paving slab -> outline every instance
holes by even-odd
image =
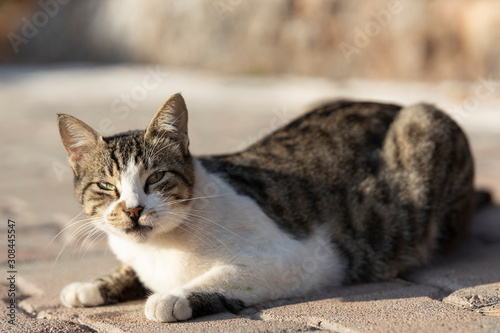
[[[456,306],[451,295],[443,302],[438,301],[446,295],[441,285],[431,287],[427,282],[418,284],[402,280],[387,282],[355,285],[332,289],[308,298],[287,299],[268,302],[244,310],[238,315],[224,313],[182,323],[168,324],[153,323],[145,319],[143,312],[144,300],[94,308],[70,309],[61,306],[58,296],[63,286],[74,281],[88,281],[110,271],[118,262],[108,253],[94,252],[88,254],[80,261],[66,255],[51,269],[52,261],[42,261],[30,262],[20,268],[24,275],[20,275],[19,286],[25,295],[32,295],[19,302],[21,309],[33,317],[44,321],[53,320],[58,323],[70,323],[103,332],[140,332],[145,330],[149,332],[221,331],[305,331],[314,329],[331,330],[339,332],[400,331],[410,331],[415,332],[425,329],[431,329],[436,332],[455,330],[459,332],[494,332],[499,329],[500,320]],[[490,294],[490,300],[494,300],[494,294],[498,289],[498,284],[481,286]],[[433,274],[435,268],[430,267],[414,274],[425,276]]]
[[[61,307],[58,293],[68,282],[91,280],[112,270],[118,264],[102,242],[79,244],[86,236],[74,233],[85,217],[77,216],[82,211],[73,195],[72,174],[59,138],[55,118],[56,113],[70,113],[106,134],[146,127],[156,109],[169,95],[181,91],[185,97],[190,111],[190,131],[191,147],[194,154],[226,153],[240,149],[294,118],[309,105],[325,99],[346,98],[408,104],[425,101],[451,112],[461,108],[475,86],[474,82],[423,83],[357,80],[335,81],[302,77],[228,77],[171,68],[160,68],[163,76],[156,89],[149,91],[144,99],[128,106],[128,114],[123,117],[112,106],[143,81],[155,65],[120,65],[104,66],[82,65],[55,66],[48,67],[0,67],[0,114],[7,125],[0,133],[0,140],[10,144],[0,146],[0,217],[5,221],[10,218],[16,221],[17,248],[18,326],[14,328],[5,321],[5,311],[0,319],[0,331],[39,332],[66,332],[95,330],[100,332],[265,331],[271,332],[321,330],[344,332],[395,332],[444,331],[499,332],[499,317],[493,317],[500,307],[498,300],[500,275],[500,207],[491,207],[476,215],[469,238],[457,249],[429,266],[404,276],[407,281],[393,281],[367,285],[347,286],[307,298],[272,301],[249,308],[236,315],[225,313],[177,324],[154,324],[143,318],[143,301],[94,308],[72,309]],[[460,124],[468,134],[476,163],[476,185],[493,191],[496,202],[500,204],[500,98],[497,94],[480,102]],[[113,128],[107,132],[101,125],[103,120],[110,120]],[[0,282],[1,302],[7,301],[5,286]],[[6,273],[4,250],[0,255],[0,269]],[[0,237],[0,247],[5,248],[6,238]],[[0,235],[5,235],[5,225],[0,225]],[[77,223],[59,234],[72,221]]]
[[[106,253],[102,251],[88,252],[83,257],[81,254],[75,255],[68,254],[58,259],[31,261],[33,262],[22,263],[18,265],[17,282],[17,287],[25,294],[31,296],[20,301],[19,306],[25,311],[36,317],[39,312],[52,310],[60,308],[61,304],[59,298],[59,294],[63,287],[72,282],[82,281],[80,282],[90,281],[109,273],[120,264],[110,253]],[[0,269],[6,270],[5,266],[2,265]]]
[[[438,289],[426,286],[401,283],[390,283],[384,285],[378,284],[355,286],[340,289],[328,295],[325,299],[272,308],[261,312],[260,317],[265,320],[273,320],[284,319],[297,322],[314,323],[320,328],[340,332],[451,332],[497,332],[500,328],[500,320],[493,317],[485,317],[478,313],[458,308],[435,299],[441,293]]]
[[[222,313],[184,322],[172,323],[156,323],[146,319],[144,313],[144,301],[136,301],[117,305],[94,308],[75,309],[65,309],[49,314],[45,313],[41,313],[42,318],[76,322],[94,329],[100,332],[219,332],[294,332],[316,330],[316,328],[307,324],[293,321],[275,320],[266,321],[260,320],[256,320],[229,313]]]
[[[433,264],[424,269],[418,269],[403,275],[406,280],[416,283],[437,287],[442,289],[446,292],[452,292],[461,289],[481,285],[487,285],[499,282],[500,278],[500,244],[487,245],[473,237],[469,237],[455,250],[443,256]]]
[[[463,288],[455,291],[443,299],[443,302],[460,306],[464,308],[486,311],[500,310],[500,281],[499,283],[485,284],[467,288]]]
[[[79,214],[71,216],[67,211],[62,210],[48,214],[42,213],[38,216],[29,203],[21,198],[10,195],[0,196],[0,217],[5,223],[0,226],[0,234],[4,235],[7,234],[7,220],[11,220],[14,222],[16,250],[16,261],[42,260],[56,257],[61,253],[74,253],[91,249],[104,249],[106,245],[102,234],[87,238],[89,229],[78,228],[83,226],[87,218],[84,214]],[[7,251],[0,251],[0,263],[5,263],[7,260]],[[0,248],[7,248],[7,237],[0,237]],[[75,198],[70,199],[76,202]],[[68,187],[73,186],[68,183]]]
[[[14,310],[10,308],[10,300],[6,299],[0,301],[0,328],[2,332],[62,332],[69,332],[82,333],[95,332],[95,331],[83,325],[71,321],[61,320],[51,320],[34,318],[26,313],[21,309],[18,308]],[[0,286],[1,291],[4,296],[5,286]]]
[[[434,264],[424,269],[415,271],[404,275],[404,279],[423,285],[433,286],[441,289],[445,295],[442,299],[443,303],[469,310],[476,310],[487,315],[496,316],[500,323],[500,256],[500,244],[495,237],[495,232],[493,228],[487,243],[476,235],[486,235],[486,229],[481,225],[479,233],[469,237],[455,250],[443,257]]]
[[[312,329],[308,325],[292,322],[274,321],[270,322],[258,321],[228,313],[224,313],[197,319],[186,323],[170,324],[160,324],[146,320],[144,313],[144,300],[93,308],[81,308],[73,309],[62,307],[59,298],[59,293],[66,284],[77,281],[90,281],[102,275],[109,273],[118,263],[111,254],[100,252],[91,252],[81,259],[75,260],[74,256],[66,255],[55,264],[53,260],[37,261],[29,262],[19,267],[18,280],[18,288],[22,293],[19,302],[20,312],[29,314],[32,318],[41,319],[43,323],[53,319],[57,323],[68,323],[105,332],[180,332],[203,331],[209,332],[222,331],[248,332],[255,331],[306,331]],[[6,270],[6,266],[0,266],[0,269]],[[73,332],[70,328],[68,330],[62,332]],[[30,331],[30,325],[26,332]]]

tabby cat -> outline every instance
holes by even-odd
[[[76,196],[97,227],[107,233],[110,247],[122,265],[111,274],[91,282],[72,283],[61,291],[61,302],[68,307],[96,306],[149,296],[145,304],[145,314],[148,319],[159,322],[173,322],[223,311],[236,312],[246,306],[272,299],[307,295],[327,287],[348,283],[388,279],[412,267],[428,262],[437,251],[453,246],[467,230],[474,207],[473,162],[466,137],[460,128],[446,115],[432,106],[423,104],[408,107],[366,102],[338,101],[321,105],[240,152],[217,156],[193,157],[188,150],[187,111],[183,97],[176,93],[158,111],[145,131],[132,131],[105,138],[81,121],[69,115],[58,115],[59,131],[73,170]]]

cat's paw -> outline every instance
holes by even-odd
[[[101,305],[105,303],[105,302],[98,288],[95,284],[89,282],[85,283],[76,282],[68,285],[61,291],[60,297],[61,301],[65,306],[70,307],[88,307]]]
[[[173,294],[154,294],[148,298],[145,307],[145,314],[147,319],[158,322],[173,322],[182,320],[186,320],[192,317],[192,309],[188,301],[185,297],[172,295]]]

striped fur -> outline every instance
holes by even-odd
[[[157,321],[175,321],[226,310],[236,312],[244,306],[275,298],[305,295],[329,285],[386,279],[430,260],[436,252],[454,246],[467,230],[474,207],[473,163],[465,134],[447,115],[431,106],[422,104],[404,108],[396,105],[339,101],[321,105],[239,153],[193,158],[188,151],[187,110],[181,95],[174,95],[161,107],[146,130],[129,132],[104,138],[77,119],[66,115],[59,116],[60,134],[75,173],[75,192],[87,214],[94,218],[97,226],[109,234],[111,248],[124,265],[112,274],[93,283],[72,284],[62,291],[61,300],[68,306],[95,305],[122,301],[144,295],[146,288],[153,293],[145,307],[146,318]],[[148,181],[155,173],[166,171],[161,180],[152,184]],[[206,196],[208,187],[217,187],[221,196]],[[100,182],[110,183],[113,189],[102,189]]]
[[[300,239],[305,238],[319,225],[326,223],[331,226],[332,240],[348,260],[349,265],[345,282],[374,281],[391,277],[412,266],[426,262],[435,250],[452,246],[467,231],[473,208],[474,197],[473,184],[473,163],[466,137],[457,125],[442,112],[429,105],[419,105],[403,109],[395,105],[340,101],[321,106],[237,154],[203,158],[202,163],[210,171],[220,174],[241,193],[252,197],[272,219],[286,231]]]

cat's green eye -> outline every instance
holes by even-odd
[[[160,181],[164,176],[165,175],[165,171],[160,171],[156,172],[150,176],[149,177],[146,182],[147,185],[151,185],[156,183]]]
[[[105,190],[112,191],[116,189],[115,185],[113,185],[109,183],[103,182],[99,182],[98,185],[101,189]]]

